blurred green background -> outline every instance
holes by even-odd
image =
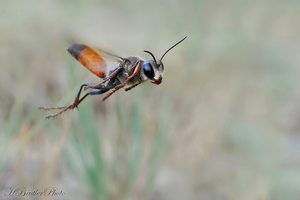
[[[0,0],[0,132],[0,199],[98,199],[111,200],[120,199],[177,200],[222,199],[239,200],[300,199],[300,94],[299,89],[300,1],[261,0],[257,1],[229,0],[146,1],[130,0],[119,1],[73,0]],[[46,120],[44,112],[37,110],[38,106],[56,106],[71,103],[81,83],[100,81],[66,52],[66,48],[73,43],[83,43],[109,50],[124,57],[134,55],[144,57],[143,49],[149,50],[159,57],[167,48],[186,35],[189,37],[164,58],[165,70],[163,82],[159,87],[148,82],[127,93],[122,90],[103,104],[100,96],[90,97],[79,106],[79,110],[70,111],[53,120]],[[42,189],[54,186],[65,195],[21,196],[9,195],[10,188]]]

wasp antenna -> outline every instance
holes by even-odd
[[[186,35],[185,37],[172,46],[167,50],[165,52],[162,56],[160,60],[161,62],[162,60],[167,53],[172,49],[183,41],[188,37]]]
[[[157,64],[156,58],[155,57],[150,51],[144,50],[144,52],[150,54],[152,57],[155,63]]]

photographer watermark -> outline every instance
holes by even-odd
[[[61,197],[66,195],[66,192],[56,187],[37,188],[32,189],[34,188],[20,187],[10,187],[7,191],[6,195],[12,197],[24,197],[29,196],[34,197],[32,196],[39,197],[45,196],[52,197]]]

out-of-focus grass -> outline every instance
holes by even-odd
[[[54,186],[67,192],[63,199],[297,199],[299,195],[299,101],[299,59],[297,55],[299,41],[299,3],[295,1],[284,2],[263,0],[258,2],[228,1],[149,1],[141,5],[137,0],[117,2],[88,0],[84,2],[70,1],[33,1],[28,2],[12,1],[1,1],[0,16],[0,63],[1,67],[0,84],[0,154],[0,198],[6,198],[7,188],[20,186],[35,188]],[[81,83],[98,81],[65,52],[71,42],[81,42],[105,48],[123,56],[142,55],[142,50],[147,49],[152,51],[159,57],[164,50],[187,34],[187,40],[171,52],[165,59],[164,83],[156,87],[147,82],[129,92],[121,91],[104,103],[97,96],[88,98],[79,107],[79,111],[70,111],[54,120],[44,120],[44,113],[37,110],[38,106],[62,105],[72,101]]]

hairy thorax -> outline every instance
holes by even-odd
[[[120,64],[121,67],[122,65],[123,70],[118,74],[117,78],[121,83],[131,75],[132,75],[138,63],[142,61],[140,58],[136,57],[127,57],[125,61]],[[127,84],[130,85],[134,84],[140,81],[144,80],[144,76],[142,72],[142,70],[140,70],[140,74],[137,76],[136,76],[129,81],[128,82]]]

